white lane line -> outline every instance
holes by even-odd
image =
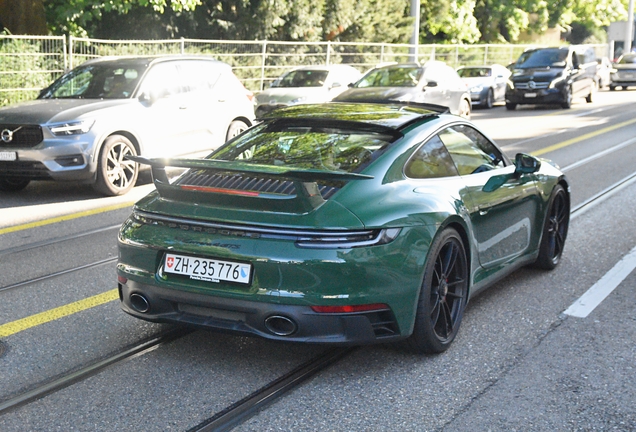
[[[586,318],[608,295],[612,293],[617,286],[636,268],[636,246],[624,257],[607,273],[563,313],[575,317]]]

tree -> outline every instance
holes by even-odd
[[[42,0],[0,0],[0,32],[6,27],[10,34],[18,35],[22,34],[43,35],[48,33]]]
[[[194,10],[196,6],[201,4],[201,0],[76,0],[72,2],[65,0],[46,0],[45,4],[46,18],[50,30],[55,34],[70,34],[78,36],[88,36],[87,28],[93,25],[100,20],[103,14],[114,11],[120,14],[126,14],[135,7],[150,8],[156,13],[163,14],[168,8],[176,12]],[[36,3],[44,0],[31,0]]]

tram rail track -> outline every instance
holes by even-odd
[[[190,432],[228,431],[245,421],[276,400],[324,370],[341,361],[354,351],[355,347],[329,349],[272,381],[244,398],[228,406],[187,431]],[[191,329],[178,328],[139,342],[100,360],[66,374],[59,376],[0,402],[0,416],[8,412],[18,409],[70,386],[77,384],[109,368],[149,353],[164,345],[180,339],[195,331]],[[636,181],[636,173],[627,176],[573,207],[570,218],[574,219]],[[72,272],[115,261],[116,257],[103,260],[0,288],[0,292],[26,285]],[[38,247],[44,243],[50,244],[84,236],[110,229],[115,229],[117,226],[110,226],[72,236],[67,236],[22,246],[22,250]],[[0,251],[1,256],[8,250]]]

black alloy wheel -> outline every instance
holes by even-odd
[[[572,90],[570,86],[566,86],[564,90],[563,96],[563,100],[561,104],[562,109],[567,109],[571,108],[572,102]]]
[[[419,299],[413,333],[406,341],[406,347],[417,354],[441,353],[449,347],[455,338],[459,329],[467,299],[468,285],[468,265],[465,251],[461,238],[456,230],[447,227],[436,239],[431,246],[427,262]]]
[[[570,212],[570,207],[568,199],[564,189],[561,185],[557,185],[552,192],[546,220],[543,231],[538,257],[535,263],[537,267],[548,270],[552,270],[557,266],[561,259],[569,226]]]

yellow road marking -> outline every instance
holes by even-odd
[[[62,306],[15,321],[0,325],[0,338],[9,336],[36,326],[50,322],[61,318],[67,316],[119,299],[118,289],[114,289],[104,293]]]
[[[0,235],[4,234],[47,225],[63,221],[71,220],[83,217],[111,211],[133,206],[135,202],[126,202],[128,203],[123,203],[91,210],[84,211],[47,219],[0,229]]]
[[[582,135],[542,149],[531,153],[533,156],[538,156],[560,149],[571,145],[590,138],[624,127],[631,124],[636,123],[636,119],[632,119],[606,128],[597,130],[584,135]]]

